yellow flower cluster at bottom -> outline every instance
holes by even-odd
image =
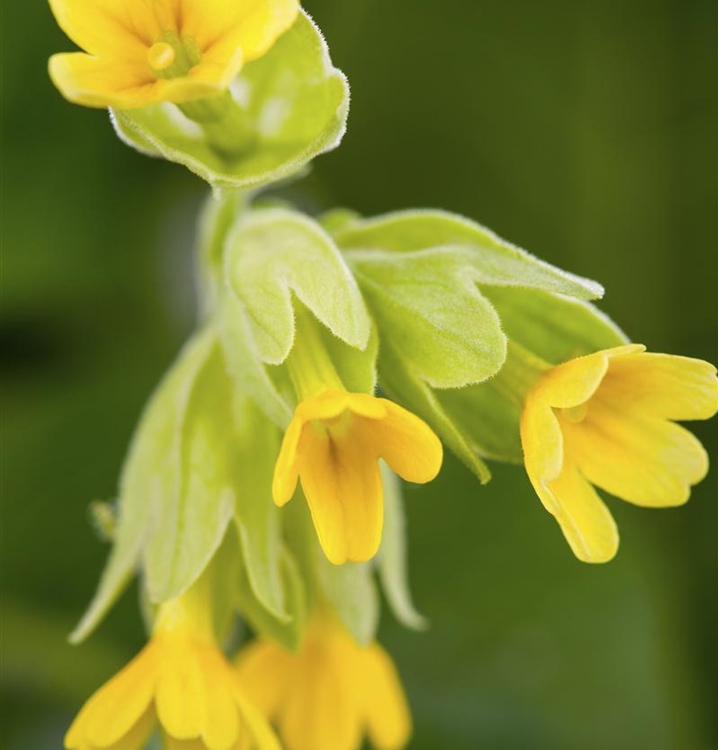
[[[237,673],[216,644],[210,622],[208,605],[194,588],[184,596],[161,605],[154,634],[147,646],[123,669],[93,695],[84,706],[68,731],[65,740],[66,750],[141,750],[156,727],[160,729],[166,750],[280,750],[280,744],[262,715],[247,697]]]
[[[239,653],[236,668],[225,658],[214,638],[206,600],[197,586],[185,594],[161,605],[155,631],[148,645],[125,667],[89,699],[66,734],[66,750],[141,750],[155,729],[159,729],[166,750],[282,750],[268,722],[276,724],[287,750],[358,750],[366,733],[377,750],[401,750],[411,735],[411,716],[392,658],[376,643],[360,647],[330,612],[315,614],[296,655],[267,640],[258,640]]]
[[[259,640],[240,652],[237,662],[239,675],[258,708],[277,726],[286,750],[358,750],[366,734],[377,750],[399,750],[408,742],[411,732],[411,716],[397,672],[389,655],[376,642],[364,647],[358,645],[330,613],[319,613],[308,627],[299,652],[295,654],[268,640]]]

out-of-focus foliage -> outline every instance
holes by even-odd
[[[286,188],[287,195],[311,212],[346,204],[368,216],[411,206],[442,207],[472,217],[550,262],[603,283],[609,291],[602,305],[632,337],[648,347],[716,361],[716,53],[714,47],[718,10],[711,0],[550,1],[505,3],[498,0],[307,0],[305,4],[328,38],[334,62],[348,74],[353,92],[348,134],[340,150],[319,160],[308,180]],[[8,750],[55,748],[80,702],[141,646],[143,635],[136,597],[130,592],[88,643],[74,649],[65,640],[93,591],[108,550],[89,521],[88,502],[114,498],[123,455],[143,404],[194,323],[191,246],[205,186],[181,167],[141,156],[119,143],[105,113],[71,106],[57,94],[46,75],[46,58],[66,43],[43,1],[3,4],[2,210],[3,278],[2,311],[2,693],[0,745]],[[425,634],[400,630],[385,609],[381,634],[402,672],[416,718],[414,749],[571,750],[707,750],[716,745],[716,665],[715,470],[683,509],[649,512],[609,500],[623,534],[621,552],[609,566],[587,566],[575,561],[519,468],[493,466],[494,480],[484,488],[454,460],[431,487],[406,491],[411,575],[417,607],[432,623]],[[694,426],[713,457],[717,454],[715,422]]]

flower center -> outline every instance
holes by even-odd
[[[347,409],[340,414],[331,418],[318,420],[316,419],[311,420],[309,424],[319,435],[327,435],[330,439],[342,437],[350,430],[353,422],[353,415],[351,411]]]
[[[153,71],[158,72],[164,71],[171,67],[177,57],[173,47],[169,44],[165,42],[157,42],[148,49],[147,58],[149,64]]]
[[[147,52],[147,61],[152,71],[157,78],[167,79],[185,76],[201,59],[201,53],[195,40],[190,37],[180,37],[175,31],[164,31]]]

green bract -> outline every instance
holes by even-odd
[[[337,146],[344,133],[348,111],[349,91],[345,76],[331,64],[328,49],[319,29],[305,13],[301,13],[292,28],[283,35],[266,55],[246,65],[231,86],[231,95],[180,107],[167,103],[131,110],[112,110],[112,120],[122,141],[142,152],[184,165],[216,188],[254,188],[283,179],[298,172],[316,156]]]
[[[575,357],[625,344],[628,340],[612,321],[589,302],[549,294],[540,290],[515,288],[494,288],[485,292],[500,315],[504,330],[509,338],[508,359],[496,376],[483,383],[456,390],[446,390],[436,394],[445,412],[466,439],[484,456],[497,460],[521,463],[523,458],[519,435],[519,421],[525,395],[535,380],[537,372]]]
[[[241,544],[242,565],[250,595],[275,618],[286,621],[291,618],[286,608],[281,558],[281,531],[270,489],[273,464],[280,436],[274,426],[260,414],[254,402],[243,395],[228,376],[226,363],[215,331],[210,325],[192,338],[152,398],[133,440],[120,482],[120,511],[113,549],[97,593],[72,638],[79,641],[93,629],[126,585],[139,563],[143,567],[144,583],[150,602],[161,602],[180,595],[198,578],[220,546],[233,519]]]
[[[396,619],[408,628],[423,630],[428,626],[426,619],[417,611],[413,603],[408,582],[406,543],[406,525],[400,481],[383,462],[381,467],[384,492],[384,526],[382,542],[376,561],[379,578],[388,603]]]
[[[295,342],[295,305],[300,304],[323,324],[322,338],[347,386],[361,390],[372,390],[375,380],[376,336],[372,334],[372,324],[357,284],[335,243],[320,224],[293,210],[274,207],[255,209],[238,209],[234,222],[229,225],[221,241],[222,256],[217,307],[222,341],[233,378],[252,394],[266,414],[281,427],[287,426],[295,404],[282,385],[283,372],[275,368],[286,360]],[[204,257],[216,258],[219,239],[207,228],[211,241]],[[217,219],[222,223],[227,222],[224,213],[218,212]]]
[[[490,475],[481,457],[489,454],[452,420],[442,403],[440,394],[486,381],[497,374],[506,360],[508,339],[500,307],[492,301],[491,290],[539,290],[546,293],[545,304],[549,311],[554,300],[561,310],[563,295],[585,300],[601,296],[604,290],[598,284],[557,269],[499,238],[492,232],[464,218],[441,211],[406,211],[364,221],[348,212],[334,212],[324,219],[356,276],[379,332],[379,380],[389,395],[426,420],[458,456],[485,482]]]

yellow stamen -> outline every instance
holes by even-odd
[[[175,61],[176,55],[174,48],[169,44],[165,42],[157,42],[150,47],[147,52],[147,59],[150,66],[154,71],[163,71],[172,66]]]

